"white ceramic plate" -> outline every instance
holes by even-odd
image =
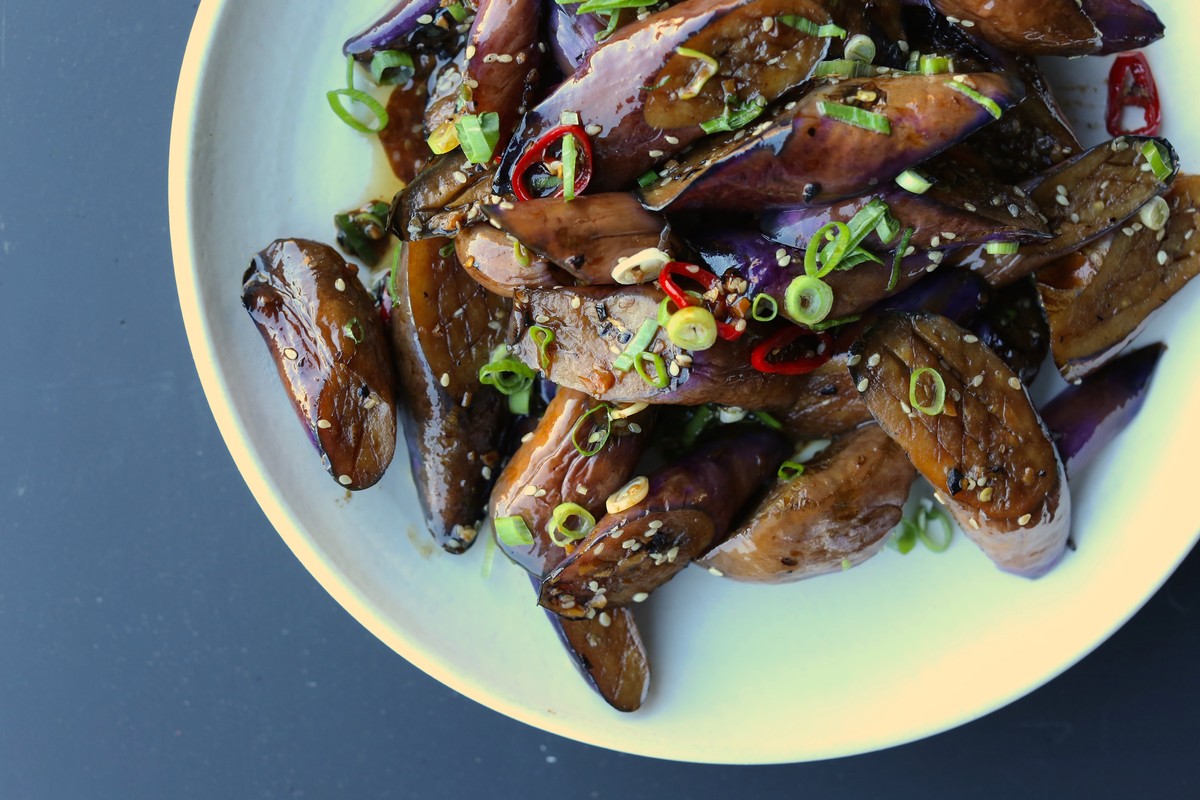
[[[1078,551],[1036,583],[1003,574],[962,537],[940,557],[920,549],[904,558],[889,550],[851,572],[781,587],[741,585],[688,569],[638,610],[655,672],[645,708],[628,716],[612,711],[580,680],[534,601],[525,575],[499,557],[490,580],[481,579],[482,545],[461,558],[437,552],[421,527],[403,453],[379,486],[349,498],[322,470],[296,420],[259,336],[239,303],[240,279],[251,255],[279,236],[332,239],[331,215],[369,197],[376,161],[372,142],[351,132],[330,113],[323,93],[342,84],[340,43],[385,2],[360,0],[320,7],[288,0],[202,1],[181,73],[171,141],[170,210],[178,289],[191,347],[208,400],[236,464],[274,526],[313,575],[355,618],[409,661],[457,691],[514,718],[564,736],[630,753],[689,761],[763,763],[811,760],[870,751],[916,739],[970,721],[1034,690],[1092,650],[1135,612],[1189,552],[1200,528],[1190,457],[1200,450],[1200,352],[1200,281],[1186,289],[1140,338],[1170,342],[1143,413],[1090,470],[1072,481]],[[1156,0],[1172,35],[1151,50],[1158,77],[1200,72],[1200,49],[1188,37],[1187,0]],[[1186,80],[1164,80],[1167,128],[1187,167],[1200,169],[1200,126]],[[1066,102],[1101,106],[1107,60],[1062,62]]]

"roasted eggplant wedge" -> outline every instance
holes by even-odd
[[[1160,307],[1200,272],[1200,239],[1194,235],[1200,223],[1200,176],[1181,176],[1164,198],[1151,200],[1127,226],[1039,270],[1037,288],[1049,321],[1051,350],[1057,367],[1066,380],[1075,381],[1098,368],[1123,349]]]
[[[851,375],[880,426],[903,448],[916,468],[937,490],[935,497],[946,504],[963,529],[1002,570],[1028,577],[1039,577],[1061,559],[1070,531],[1070,498],[1061,461],[1019,378],[972,334],[943,317],[928,313],[883,315],[851,348]]]
[[[793,16],[821,25],[831,19],[821,3],[810,0],[687,0],[623,27],[589,54],[585,64],[526,115],[512,143],[503,154],[495,188],[500,195],[512,191],[513,171],[527,147],[564,122],[563,115],[578,114],[579,125],[589,132],[594,168],[591,187],[597,191],[618,190],[704,134],[699,124],[724,116],[732,106],[768,103],[807,79],[816,63],[827,53],[829,40],[778,21]]]
[[[541,78],[540,71],[546,45],[540,41],[541,17],[544,4],[539,0],[479,0],[477,10],[467,37],[463,70],[464,84],[470,90],[464,95],[463,113],[470,114],[494,113],[498,115],[499,146],[504,147],[520,117],[525,113]]]
[[[493,388],[479,383],[479,371],[503,339],[501,332],[509,313],[509,300],[488,292],[468,276],[455,258],[452,243],[442,238],[405,243],[399,271],[389,281],[392,293],[391,330],[401,387],[408,400],[401,413],[419,500],[428,527],[435,540],[450,553],[462,553],[475,541],[494,474],[500,469],[500,441],[508,412],[507,400]]]
[[[1031,275],[992,293],[979,318],[970,326],[971,330],[1017,374],[1022,383],[1030,385],[1040,370],[1050,348],[1050,334],[1048,324],[1040,303],[1036,284]]]
[[[768,431],[751,431],[718,439],[650,476],[645,496],[629,508],[603,516],[574,552],[543,581],[539,602],[542,606],[567,618],[587,617],[644,600],[656,589],[726,535],[732,517],[758,489],[767,475],[776,469],[788,451],[781,439]]]
[[[564,503],[575,503],[597,518],[605,512],[607,498],[633,478],[633,471],[644,451],[657,412],[647,407],[634,414],[616,409],[572,389],[560,388],[539,422],[501,472],[490,498],[492,520],[519,517],[534,540],[527,545],[499,542],[506,555],[540,579],[567,557],[567,551],[552,540],[548,532],[555,508]]]
[[[992,44],[1018,54],[1035,56],[1042,55],[1077,56],[1095,53],[1101,48],[1101,33],[1080,7],[1079,0],[965,0],[932,0],[933,5],[945,16],[969,23],[971,30]]]
[[[621,261],[652,250],[650,264],[660,267],[681,249],[672,239],[670,223],[660,215],[645,210],[631,193],[601,193],[581,196],[568,203],[558,198],[537,198],[515,204],[505,202],[484,207],[484,212],[493,223],[534,252],[544,257],[582,282],[591,285],[633,284],[652,280],[657,273],[650,269],[622,269]]]
[[[388,124],[379,134],[380,143],[386,155],[393,174],[406,185],[411,183],[433,156],[424,136],[423,119],[428,93],[424,74],[420,70],[405,84],[399,85],[391,91],[387,104]]]
[[[483,166],[469,163],[460,149],[432,159],[410,184],[394,196],[390,209],[388,223],[390,231],[402,240],[417,240],[435,237],[453,236],[472,223],[483,221],[482,204],[490,202],[499,202],[501,198],[491,194],[491,172]]]
[[[806,463],[802,474],[781,476],[751,515],[727,540],[708,552],[698,563],[730,579],[758,583],[783,583],[845,570],[870,558],[882,548],[890,531],[899,523],[916,473],[904,452],[873,422],[836,438],[828,448]]]
[[[492,293],[510,298],[517,290],[525,288],[548,288],[573,284],[572,277],[539,255],[522,249],[519,243],[503,232],[486,223],[477,223],[466,228],[453,239],[457,258],[469,275]]]
[[[658,178],[640,191],[644,206],[656,210],[718,209],[752,211],[768,208],[830,203],[870,191],[895,179],[902,171],[939,153],[990,122],[1024,97],[1024,89],[1017,79],[1004,74],[978,73],[952,76],[896,75],[825,83],[752,127],[717,137],[698,146],[672,166],[663,166]],[[848,124],[841,116],[866,113],[877,129]],[[963,92],[962,88],[986,98],[987,107]]]
[[[355,270],[332,247],[313,241],[292,239],[275,241],[254,257],[243,278],[242,301],[267,345],[296,412],[327,471],[344,487],[357,491],[377,483],[393,458],[396,442],[396,417],[395,376],[385,334],[372,298],[359,281]]]
[[[547,610],[546,614],[583,677],[606,702],[618,711],[631,712],[640,708],[648,693],[651,673],[647,653],[631,610],[627,608],[614,608],[591,619],[567,619]]]

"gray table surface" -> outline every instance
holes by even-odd
[[[391,653],[335,604],[287,550],[250,497],[218,435],[191,363],[176,299],[168,240],[166,198],[167,144],[175,81],[196,3],[0,0],[0,318],[5,364],[0,386],[0,798],[435,798],[467,795],[601,798],[834,797],[1197,797],[1200,642],[1200,557],[1194,555],[1131,622],[1075,668],[1023,700],[958,730],[881,753],[818,764],[747,768],[671,764],[594,749],[523,726],[455,694]]]

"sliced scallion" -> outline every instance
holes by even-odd
[[[497,537],[502,544],[512,547],[530,545],[534,543],[533,535],[524,519],[518,515],[494,519],[494,527]]]
[[[932,55],[923,55],[919,57],[918,71],[923,75],[928,76],[953,72],[954,68],[953,62],[950,58]]]
[[[992,99],[962,82],[954,80],[946,81],[946,85],[952,89],[965,95],[988,111],[994,118],[999,119],[1003,115],[1003,111],[997,103]]]
[[[935,416],[942,413],[945,407],[946,389],[944,380],[938,371],[929,367],[921,367],[910,374],[909,401],[911,407],[928,416]],[[926,404],[921,404],[917,398],[917,387],[924,375],[932,375],[933,389],[933,402]]]
[[[805,325],[813,325],[822,321],[827,317],[833,306],[833,291],[826,283],[815,277],[806,274],[796,277],[788,286],[785,296],[785,310],[795,320]]]
[[[734,108],[727,105],[722,116],[704,122],[699,125],[705,133],[710,134],[720,132],[735,131],[747,125],[759,116],[760,116],[767,102],[761,97],[756,97]]]
[[[705,350],[712,347],[716,341],[718,333],[715,319],[710,311],[701,306],[688,306],[677,311],[668,318],[666,329],[670,340],[678,347],[690,350]]]
[[[847,58],[822,61],[817,64],[814,71],[814,77],[820,78],[833,76],[851,78],[865,77],[876,73],[867,63]]]
[[[819,115],[872,132],[884,135],[890,135],[891,131],[889,119],[884,115],[853,106],[843,104],[830,101],[819,101],[817,105]]]
[[[614,360],[613,369],[624,372],[634,367],[635,359],[644,352],[654,339],[659,327],[658,319],[648,319],[643,321],[636,334],[630,341],[624,351]]]
[[[609,413],[610,408],[607,404],[601,403],[591,408],[575,422],[571,431],[571,442],[579,454],[588,457],[595,455],[603,449],[611,435],[612,419]],[[604,416],[604,424],[602,428],[598,427],[594,424],[585,424],[596,412],[602,412]],[[586,427],[588,432],[585,440],[581,445],[578,436]]]
[[[460,3],[456,2],[446,5],[446,10],[455,21],[460,23],[466,20],[468,13],[467,9]]]
[[[751,413],[755,419],[764,425],[774,430],[781,430],[783,426],[774,416],[766,412],[759,411]]]
[[[356,131],[365,134],[378,134],[387,127],[389,119],[386,109],[376,99],[365,92],[354,88],[346,88],[328,91],[326,96],[332,110],[344,123]],[[375,117],[375,126],[362,122],[347,110],[340,99],[343,97],[362,105]]]
[[[553,510],[548,530],[549,535],[554,544],[564,547],[585,537],[595,526],[596,521],[594,516],[586,509],[577,504],[568,502],[559,505]],[[567,524],[572,518],[578,521],[577,527],[571,527]]]
[[[450,152],[459,146],[458,129],[453,121],[447,120],[442,123],[432,131],[426,141],[432,152],[439,155]]]
[[[947,513],[939,507],[932,507],[927,510],[923,509],[920,520],[916,527],[918,539],[931,551],[935,553],[945,552],[950,546],[953,536],[953,525]],[[935,536],[933,530],[935,521],[941,529],[941,536]]]
[[[554,331],[547,327],[542,325],[534,325],[529,330],[529,334],[530,338],[534,343],[538,350],[538,361],[540,368],[544,371],[548,371],[550,364],[548,349],[549,345],[556,339]]]
[[[804,268],[807,277],[822,278],[834,269],[852,246],[850,226],[844,222],[834,221],[825,224],[812,236],[805,249]]]
[[[455,123],[457,138],[468,161],[474,164],[484,164],[491,160],[499,140],[499,115],[495,112],[486,112],[478,115],[463,115]],[[565,137],[572,140],[574,137]],[[564,152],[566,143],[564,139]]]
[[[990,255],[1009,255],[1016,254],[1019,250],[1020,245],[1016,242],[990,242],[985,245],[985,252]]]
[[[893,291],[897,286],[901,270],[902,262],[904,258],[910,242],[916,230],[910,227],[905,230],[902,236],[894,255],[892,269],[886,289],[887,293]]]
[[[645,187],[658,180],[660,176],[654,170],[650,170],[638,178],[637,182],[640,187]]]
[[[383,50],[375,53],[369,66],[374,82],[379,85],[398,82],[401,77],[409,75],[416,69],[412,58],[408,53],[398,50]]]
[[[830,320],[828,319],[810,326],[813,331],[824,331],[835,327],[852,323],[861,319],[861,315],[850,315]]]
[[[877,52],[875,43],[871,37],[864,34],[856,34],[847,41],[844,48],[844,58],[867,64],[871,64],[876,56]]]
[[[805,469],[803,464],[788,460],[784,462],[777,471],[777,475],[778,479],[784,482],[788,482],[804,473]]]
[[[513,246],[514,259],[523,267],[529,267],[532,263],[532,257],[530,251],[526,248],[518,241],[514,241]]]
[[[1163,230],[1170,217],[1170,205],[1162,196],[1155,196],[1139,209],[1139,219],[1149,229],[1157,232]]]
[[[1140,151],[1149,164],[1156,178],[1161,181],[1166,180],[1174,171],[1168,163],[1165,149],[1155,140],[1151,139],[1142,144]]]
[[[895,181],[900,187],[913,194],[923,194],[932,186],[931,182],[913,170],[905,170],[896,177]]]
[[[659,354],[642,351],[634,359],[634,366],[639,376],[652,387],[661,389],[667,387],[669,383],[669,378],[663,357]],[[652,368],[653,374],[647,371]]]
[[[771,295],[764,293],[759,293],[754,297],[751,307],[751,315],[752,319],[762,322],[769,322],[775,319],[778,315],[778,301]]]
[[[675,52],[681,56],[699,61],[700,65],[696,73],[689,82],[677,95],[680,100],[692,99],[698,96],[703,89],[708,80],[716,75],[720,68],[719,62],[711,55],[687,47],[676,47]]]
[[[834,24],[818,24],[804,17],[796,15],[781,15],[776,19],[783,24],[796,29],[811,36],[826,38],[845,38],[847,34],[846,30]]]

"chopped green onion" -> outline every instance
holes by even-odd
[[[627,371],[634,366],[634,359],[645,351],[654,339],[659,328],[658,319],[647,319],[642,322],[635,336],[631,339],[626,348],[615,360],[613,364],[614,369],[623,372]]]
[[[795,278],[788,286],[785,296],[785,310],[796,321],[809,326],[820,322],[828,316],[833,304],[833,291],[827,284],[815,277],[808,275],[803,275]]]
[[[576,196],[576,191],[575,193],[578,145],[575,135],[569,134],[562,138],[561,142],[562,186],[564,203],[574,200]]]
[[[556,192],[563,184],[561,178],[551,175],[539,172],[530,177],[529,181],[533,189],[539,192]]]
[[[460,23],[466,20],[468,13],[467,9],[460,3],[456,2],[446,6],[446,10],[455,21]]]
[[[872,132],[884,135],[890,135],[891,131],[888,118],[884,115],[853,106],[829,101],[818,101],[818,113],[822,116]]]
[[[778,479],[785,482],[788,482],[804,473],[805,469],[804,465],[793,461],[787,460],[779,468],[777,472]]]
[[[495,112],[486,112],[479,115],[463,115],[455,123],[457,138],[468,161],[474,164],[484,164],[491,160],[499,140],[499,115]],[[566,148],[566,140],[564,140],[564,152]],[[565,138],[573,141],[574,137]]]
[[[893,291],[897,286],[900,274],[902,263],[911,240],[916,230],[910,227],[905,230],[902,236],[900,243],[895,252],[892,269],[886,289],[887,293]]]
[[[338,244],[347,252],[363,261],[366,265],[374,267],[383,256],[389,244],[389,238],[385,222],[388,211],[387,203],[373,202],[362,208],[334,216]]]
[[[539,365],[544,372],[549,369],[550,362],[547,350],[548,346],[555,341],[555,332],[549,328],[542,325],[535,325],[530,328],[529,332],[530,338],[538,348],[538,361]]]
[[[711,405],[704,405],[696,408],[681,432],[680,439],[683,445],[690,448],[696,441],[704,430],[716,415]]]
[[[766,412],[758,411],[751,414],[757,421],[769,428],[780,431],[783,427],[782,423],[773,416]]]
[[[451,242],[438,249],[438,253],[441,258],[448,258],[455,253],[455,246],[453,242]]]
[[[493,351],[490,361],[480,368],[478,377],[481,384],[492,386],[508,398],[510,411],[517,415],[528,414],[535,373],[524,363],[509,355],[507,347],[502,344]]]
[[[931,182],[913,170],[905,170],[895,178],[895,182],[902,188],[911,193],[918,194],[923,194],[932,186]]]
[[[426,141],[432,152],[439,155],[450,152],[459,146],[458,130],[456,124],[451,120],[446,120],[433,130]]]
[[[778,21],[809,35],[825,38],[845,38],[848,31],[834,24],[819,25],[804,17],[796,15],[779,15]]]
[[[529,267],[532,263],[532,257],[530,251],[526,248],[518,241],[514,241],[513,247],[514,257],[517,262],[523,267]]]
[[[919,59],[917,71],[926,76],[949,73],[954,71],[954,66],[953,62],[950,58],[946,57],[931,55],[921,55]]]
[[[953,536],[953,528],[951,520],[944,510],[937,507],[933,507],[927,510],[922,509],[917,526],[917,535],[921,542],[931,551],[935,553],[945,552],[950,546]],[[938,522],[942,530],[942,536],[936,539],[932,532],[932,522]]]
[[[861,315],[850,315],[830,320],[825,320],[810,326],[813,331],[824,331],[838,326],[852,323],[861,319]]]
[[[527,524],[520,515],[494,519],[494,526],[495,532],[501,543],[511,547],[530,545],[534,543],[534,537]]]
[[[609,414],[610,405],[602,403],[591,408],[577,420],[572,428],[570,436],[573,445],[578,453],[586,457],[594,456],[602,450],[611,436],[612,420]],[[584,444],[579,444],[578,435],[584,426],[585,421],[598,411],[604,411],[604,426],[601,430],[592,425]]]
[[[576,14],[593,13],[601,13],[625,9],[637,9],[654,5],[653,0],[586,0],[576,8]]]
[[[991,114],[994,118],[999,119],[1003,115],[1003,111],[997,103],[989,97],[968,86],[962,82],[954,80],[945,82],[950,88],[963,94],[980,105]]]
[[[864,34],[856,34],[847,41],[844,48],[844,55],[846,59],[857,61],[866,64],[872,63],[877,53],[876,46],[872,38]]]
[[[620,10],[615,10],[606,14],[600,14],[600,16],[606,16],[607,20],[607,24],[605,29],[594,34],[593,37],[594,41],[598,43],[608,39],[615,31],[619,24],[620,18]]]
[[[717,338],[717,325],[712,313],[702,306],[688,306],[677,311],[668,319],[666,327],[668,337],[676,346],[690,350],[705,350],[713,346]]]
[[[985,252],[990,255],[1009,255],[1016,254],[1019,250],[1020,245],[1016,242],[990,242],[985,245]]]
[[[834,269],[852,246],[850,226],[846,223],[834,221],[822,226],[811,238],[805,251],[804,268],[806,275],[815,278],[822,278]]]
[[[351,88],[328,91],[326,96],[332,110],[344,123],[356,131],[365,134],[378,134],[387,127],[389,119],[386,109],[375,98],[360,90]],[[362,122],[346,109],[339,98],[344,97],[351,101],[359,103],[365,107],[375,118],[376,125],[374,127]]]
[[[836,270],[841,271],[845,271],[866,262],[883,264],[882,259],[869,251],[856,246],[850,253],[837,264]]]
[[[1141,146],[1140,151],[1149,164],[1156,178],[1160,181],[1166,180],[1174,170],[1168,163],[1169,155],[1158,141],[1152,139],[1147,141]]]
[[[357,317],[353,317],[342,328],[343,332],[356,344],[361,343],[365,337],[365,332],[361,323]]]
[[[397,245],[394,252],[393,259],[388,279],[388,288],[393,308],[398,306],[401,302],[398,284],[399,264],[400,259],[403,249],[403,245]]]
[[[900,223],[888,213],[879,222],[875,230],[877,236],[883,244],[889,244],[900,232]]]
[[[658,354],[642,351],[634,359],[634,365],[637,372],[642,379],[652,387],[661,389],[667,387],[669,383],[669,378],[663,357]],[[653,366],[654,374],[650,375],[647,371],[647,364]]]
[[[888,243],[895,234],[893,228],[898,232],[899,224],[891,217],[889,205],[884,201],[876,197],[855,214],[848,223],[850,231],[850,247],[855,249],[873,230],[877,233],[884,244]],[[885,238],[886,233],[892,234]],[[845,269],[839,265],[839,269]]]
[[[872,76],[876,73],[869,65],[861,61],[846,59],[835,59],[819,62],[814,71],[814,77],[821,78],[835,76],[839,77],[854,78]]]
[[[754,320],[762,322],[769,322],[775,319],[778,315],[778,301],[772,296],[765,293],[759,293],[753,298],[751,309],[751,316]],[[767,306],[765,311],[759,306]]]
[[[1149,229],[1157,232],[1163,230],[1170,217],[1170,207],[1167,201],[1161,196],[1155,196],[1139,209],[1139,219]]]
[[[744,127],[761,115],[767,102],[761,97],[755,97],[734,109],[727,105],[724,114],[720,117],[701,123],[700,126],[705,133],[710,134],[720,132],[734,131]]]
[[[595,526],[596,521],[594,516],[586,509],[577,504],[568,502],[559,505],[553,510],[548,530],[551,540],[560,547],[565,547],[571,543],[584,538]],[[567,522],[572,518],[578,519],[578,527],[568,527]]]
[[[385,50],[374,53],[370,65],[370,71],[376,85],[398,82],[400,77],[406,73],[410,74],[416,69],[413,60],[408,53],[397,50]]]
[[[906,66],[906,71],[910,73],[918,73],[920,68],[920,63],[921,53],[918,51],[911,51]]]
[[[640,187],[645,187],[658,180],[660,176],[654,170],[650,170],[638,178],[637,182]]]
[[[847,571],[852,567],[852,563],[849,558],[842,558],[841,561],[841,571]]]
[[[910,406],[928,416],[934,416],[942,413],[945,407],[946,389],[944,380],[938,371],[929,367],[921,367],[910,374],[909,396]],[[920,404],[917,399],[917,387],[920,380],[926,374],[931,375],[934,383],[933,393],[934,397],[933,402],[927,405]]]
[[[718,72],[720,68],[719,62],[711,55],[687,47],[676,47],[675,52],[684,57],[700,61],[701,65],[689,83],[677,94],[680,100],[692,99],[698,96],[710,78],[714,77]]]
[[[888,540],[887,545],[897,550],[903,555],[907,554],[915,547],[918,536],[918,531],[913,522],[907,519],[902,519],[900,523],[892,533]]]

